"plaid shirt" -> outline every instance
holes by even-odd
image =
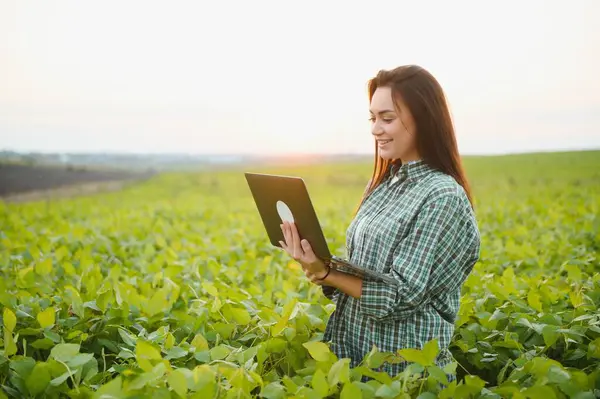
[[[386,283],[364,280],[360,299],[356,299],[333,287],[322,286],[324,294],[336,302],[336,309],[327,324],[323,341],[331,343],[333,352],[340,358],[350,358],[352,367],[357,366],[374,345],[381,351],[394,352],[402,348],[422,348],[427,341],[438,337],[440,352],[435,362],[442,368],[454,360],[448,348],[454,332],[454,323],[459,309],[462,285],[479,257],[480,237],[476,219],[464,190],[453,178],[428,166],[423,160],[396,167],[391,166],[384,181],[367,198],[347,230],[346,243],[349,260],[361,266],[386,273],[402,283],[396,288]],[[379,369],[393,376],[405,369],[407,362],[384,365]],[[451,381],[455,377],[448,375]]]

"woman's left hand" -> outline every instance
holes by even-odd
[[[306,239],[300,240],[298,231],[295,224],[284,221],[281,226],[285,240],[285,242],[280,241],[282,248],[294,259],[300,263],[307,277],[315,284],[321,284],[320,279],[327,275],[328,267],[322,260],[317,257]]]

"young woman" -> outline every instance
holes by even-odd
[[[452,121],[443,91],[436,79],[426,70],[418,66],[409,65],[379,72],[368,84],[372,131],[375,141],[375,158],[374,171],[355,216],[347,231],[346,242],[349,260],[358,265],[385,273],[400,281],[397,287],[382,282],[366,280],[336,271],[317,258],[306,240],[300,240],[296,226],[287,222],[281,225],[285,239],[281,244],[285,251],[302,265],[306,275],[312,282],[321,285],[325,295],[336,302],[336,307],[327,324],[324,340],[331,343],[332,349],[339,358],[350,358],[352,367],[358,365],[374,345],[381,351],[394,352],[403,348],[422,348],[427,341],[437,338],[441,350],[435,362],[442,368],[454,360],[448,348],[454,332],[454,324],[459,307],[462,285],[479,258],[480,236],[472,204],[470,189],[461,164]],[[407,362],[384,364],[381,369],[393,376],[405,369]]]

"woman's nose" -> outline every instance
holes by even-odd
[[[381,135],[383,133],[383,129],[381,127],[379,123],[375,122],[373,124],[372,122],[371,131],[372,135],[377,136]]]

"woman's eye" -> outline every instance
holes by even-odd
[[[393,122],[394,118],[383,118],[382,120],[387,123],[389,123]],[[370,116],[369,121],[374,122],[375,122],[376,118],[375,117],[371,117]]]

